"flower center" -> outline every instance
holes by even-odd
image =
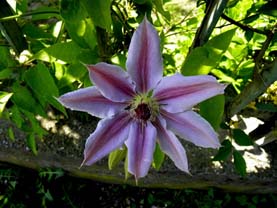
[[[149,120],[152,121],[154,121],[159,112],[159,106],[157,101],[152,97],[152,93],[150,92],[146,94],[139,94],[134,97],[128,108],[129,111],[131,116],[132,117],[142,122],[145,122]]]
[[[136,118],[146,121],[147,120],[151,117],[151,111],[148,105],[144,103],[140,103],[142,104],[139,104],[135,110],[134,110],[136,114]]]

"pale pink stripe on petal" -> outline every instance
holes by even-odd
[[[146,92],[151,89],[153,89],[160,80],[161,80],[162,76],[163,67],[160,49],[160,40],[157,32],[147,19],[145,18],[134,33],[129,47],[127,60],[126,65],[128,72],[133,80],[136,82],[136,88],[138,92]]]
[[[137,121],[133,121],[131,125],[129,134],[128,138],[125,143],[128,149],[128,171],[134,175],[136,179],[143,177],[147,174],[152,162],[156,141],[156,137],[157,133],[155,128],[150,122],[144,123]]]
[[[191,109],[195,105],[203,101],[216,95],[224,93],[225,85],[218,83],[216,79],[212,76],[207,75],[191,76],[184,76],[178,73],[169,77],[164,77],[155,89],[153,95],[158,101],[162,108],[169,112],[175,113],[180,112]]]
[[[109,117],[123,110],[127,105],[126,103],[118,102],[114,102],[108,99],[101,95],[101,94],[95,86],[85,88],[70,92],[65,94],[61,96],[58,100],[61,103],[66,107],[71,109],[72,110],[76,110],[86,112],[94,116],[101,117],[99,118]]]
[[[187,159],[186,152],[182,145],[176,136],[170,131],[166,129],[166,124],[165,120],[160,117],[155,121],[154,126],[156,127],[157,131],[158,141],[163,152],[169,156],[169,157],[174,163],[176,167],[185,172],[189,173],[188,167],[188,163]]]
[[[84,160],[82,164],[91,165],[97,161],[101,159],[112,151],[116,149],[121,147],[124,143],[128,136],[130,124],[130,117],[125,111],[124,113],[118,114],[111,118],[102,119],[98,124],[96,129],[89,137],[86,142],[84,153]]]
[[[134,94],[135,85],[127,73],[121,68],[117,66],[105,63],[99,63],[95,65],[87,65],[87,69],[88,68],[91,81],[95,84],[103,96],[116,102],[121,102],[128,101],[133,97],[135,93]]]
[[[171,130],[176,134],[184,139],[193,143],[198,146],[203,147],[218,148],[220,147],[220,143],[218,139],[218,135],[217,134],[209,123],[199,115],[196,113],[192,111],[188,111],[181,113],[171,113],[164,111],[162,111],[162,115],[165,120],[166,120],[167,126],[170,130]]]

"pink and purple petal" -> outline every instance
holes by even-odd
[[[156,141],[156,137],[157,133],[155,128],[150,122],[144,123],[137,121],[133,121],[131,125],[129,134],[128,138],[125,143],[128,149],[128,171],[135,176],[136,179],[143,177],[147,174],[152,162]]]
[[[186,154],[185,150],[180,142],[176,136],[170,131],[166,129],[166,124],[165,120],[160,117],[155,121],[154,125],[157,129],[157,133],[158,141],[163,152],[169,156],[169,157],[174,163],[176,167],[185,172],[189,173],[188,167],[188,163]]]
[[[166,120],[167,126],[169,129],[182,138],[193,143],[198,146],[208,148],[218,148],[220,147],[220,143],[218,139],[218,135],[217,134],[209,123],[199,115],[196,113],[192,111],[188,111],[181,113],[171,113],[164,111],[162,111],[162,115],[165,120]]]
[[[58,101],[66,107],[71,109],[72,110],[76,110],[86,112],[94,116],[102,118],[109,117],[114,115],[119,112],[123,110],[127,105],[126,103],[118,102],[114,102],[108,99],[103,96],[102,95],[95,86],[85,88],[70,92],[63,95],[59,98],[58,97]]]
[[[102,119],[98,124],[96,129],[89,137],[86,142],[84,153],[84,159],[82,165],[91,165],[97,161],[101,159],[107,155],[112,151],[118,148],[122,147],[122,146],[127,138],[128,137],[130,124],[129,123],[131,118],[129,117],[128,113],[125,112],[118,114],[111,118]]]
[[[203,101],[216,95],[224,93],[225,85],[218,83],[216,79],[212,76],[207,75],[191,76],[187,76],[187,77],[177,73],[177,74],[163,78],[155,89],[153,95],[157,100],[162,107],[164,109],[169,112],[175,113],[180,112],[191,109],[195,105]]]
[[[161,79],[162,75],[163,67],[161,54],[160,49],[160,42],[158,34],[154,27],[150,23],[146,18],[145,18],[134,33],[129,47],[127,60],[126,65],[128,72],[133,80],[136,82],[136,90],[143,93],[149,90],[154,88]]]
[[[116,102],[120,102],[129,101],[134,95],[135,86],[133,82],[127,73],[121,68],[117,66],[105,63],[99,63],[95,65],[87,65],[87,69],[88,68],[91,81],[92,81],[104,97]]]

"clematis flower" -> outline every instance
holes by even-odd
[[[101,119],[95,130],[87,139],[84,152],[83,165],[91,165],[104,157],[114,150],[126,145],[128,162],[128,172],[134,175],[136,179],[146,176],[152,163],[156,142],[160,145],[161,150],[172,160],[179,169],[189,173],[186,152],[176,135],[200,147],[213,148],[218,148],[220,144],[216,133],[208,122],[192,110],[192,107],[202,101],[219,94],[223,94],[225,86],[218,83],[214,77],[206,75],[184,77],[178,73],[171,76],[162,77],[163,68],[158,33],[145,17],[133,35],[128,52],[126,66],[127,72],[118,66],[105,63],[99,63],[95,65],[87,65],[90,78],[94,86],[88,87],[64,94],[58,99],[62,104],[71,109],[86,112]]]

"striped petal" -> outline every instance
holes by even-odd
[[[187,76],[187,77],[177,73],[177,74],[170,76],[164,77],[155,89],[153,95],[157,100],[161,104],[162,108],[169,112],[175,113],[180,112],[191,109],[195,105],[203,101],[216,95],[224,93],[225,85],[219,84],[216,79],[212,76],[207,75],[191,76]]]
[[[167,130],[166,128],[166,124],[165,120],[161,118],[157,118],[156,122],[154,124],[157,130],[158,141],[163,152],[165,152],[174,163],[176,167],[185,172],[189,173],[188,167],[188,163],[186,154],[185,150],[182,145],[178,139],[172,132]]]
[[[198,146],[202,147],[219,148],[220,146],[220,142],[219,142],[217,134],[208,122],[196,113],[192,111],[188,111],[181,113],[171,113],[164,111],[162,113],[163,117],[166,121],[167,125],[167,127],[171,130],[176,134],[184,139],[193,143]]]
[[[126,145],[128,149],[128,171],[135,176],[136,179],[143,177],[147,174],[152,162],[154,149],[155,149],[156,135],[157,133],[155,128],[150,122],[144,123],[136,121],[134,121],[131,125],[129,134],[128,138],[126,142]]]
[[[128,136],[130,124],[129,125],[130,120],[129,115],[125,112],[115,116],[111,118],[102,119],[98,124],[96,129],[89,137],[86,142],[84,153],[84,159],[82,165],[91,165],[97,161],[101,159],[112,151],[116,149],[121,147],[124,143]]]
[[[117,102],[121,102],[128,101],[133,97],[135,93],[134,92],[135,86],[128,74],[121,68],[117,66],[109,64],[103,63],[99,63],[95,65],[87,65],[87,69],[88,68],[91,81],[95,84],[101,93],[102,95],[111,100]]]
[[[100,117],[101,118],[110,117],[123,110],[127,105],[126,103],[118,102],[114,102],[104,97],[95,86],[85,88],[70,92],[63,95],[59,98],[58,97],[58,101],[66,107],[75,110],[86,112],[94,116]]]
[[[133,35],[128,52],[128,56],[126,64],[127,70],[131,77],[136,83],[136,90],[139,92],[146,92],[151,89],[153,89],[160,80],[161,80],[162,76],[163,67],[160,49],[160,42],[158,34],[154,27],[150,23],[146,18],[145,18],[139,26]]]

